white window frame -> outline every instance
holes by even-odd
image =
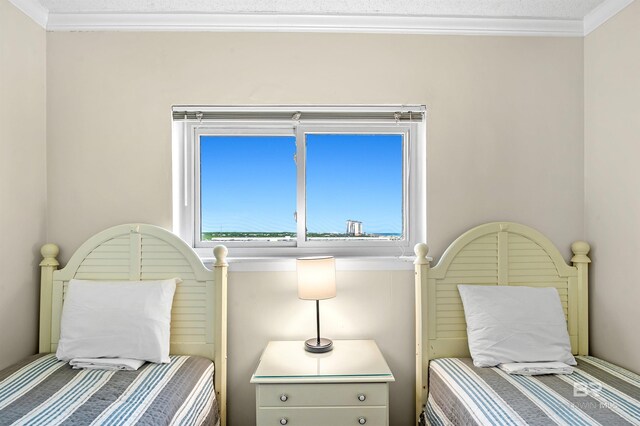
[[[415,243],[426,241],[426,129],[425,120],[401,121],[360,119],[346,121],[337,120],[316,120],[312,122],[302,120],[188,120],[174,120],[172,129],[173,213],[173,230],[203,257],[210,256],[211,247],[217,244],[224,244],[229,248],[231,257],[265,258],[316,255],[328,255],[361,257],[378,256],[412,256]],[[306,223],[306,172],[305,168],[306,142],[305,135],[311,133],[340,134],[344,133],[365,134],[403,134],[403,240],[308,240],[304,239]],[[199,164],[199,137],[208,135],[247,135],[296,136],[297,176],[297,238],[290,241],[239,241],[202,242],[198,235],[200,231],[200,211]],[[240,111],[249,110],[254,113],[264,113],[285,111],[300,112],[303,118],[305,111],[358,112],[394,112],[406,107],[388,107],[174,107],[174,111]],[[418,109],[424,113],[425,108],[413,106],[412,111]]]

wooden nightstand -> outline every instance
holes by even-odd
[[[269,341],[250,383],[256,383],[256,417],[258,426],[284,425],[297,426],[355,426],[359,425],[376,426],[387,426],[389,414],[388,401],[388,383],[395,379],[374,340],[336,340],[332,351],[318,354],[305,352],[303,341]]]

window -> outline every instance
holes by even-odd
[[[373,133],[305,133],[304,189],[305,193],[306,241],[349,240],[401,240],[404,234],[403,205],[404,133],[383,133],[383,129],[372,129]]]
[[[319,108],[303,107],[206,108],[174,107],[173,143],[173,169],[174,227],[176,232],[196,249],[204,249],[222,243],[229,247],[231,256],[264,256],[328,254],[365,256],[411,254],[412,245],[425,239],[425,178],[424,107]]]
[[[223,132],[215,133],[203,132],[196,141],[199,163],[199,167],[196,171],[196,194],[200,193],[200,204],[196,209],[195,246],[205,246],[210,242],[223,241],[227,242],[240,241],[289,241],[296,238],[296,224],[294,216],[296,209],[296,166],[294,159],[296,148],[295,137],[291,135],[263,134],[228,135]]]

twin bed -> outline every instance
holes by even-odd
[[[588,283],[589,245],[583,241],[572,244],[572,265],[567,264],[556,247],[545,236],[530,228],[516,223],[500,222],[481,225],[466,232],[451,244],[435,267],[431,268],[427,258],[428,247],[423,244],[416,245],[416,413],[420,423],[430,425],[596,425],[640,424],[640,376],[588,355]],[[556,287],[567,322],[571,351],[576,357],[577,364],[572,374],[528,376],[508,374],[498,368],[477,368],[470,358],[464,308],[458,289],[460,284],[502,286]]]
[[[33,425],[82,424],[199,425],[226,425],[227,278],[226,248],[220,245],[214,249],[215,261],[213,271],[206,268],[192,249],[175,235],[159,227],[141,224],[128,224],[110,228],[90,238],[76,251],[63,269],[57,270],[58,247],[50,243],[42,247],[39,354],[0,372],[0,424]],[[149,281],[179,278],[171,311],[170,346],[170,362],[162,364],[147,363],[135,371],[120,371],[72,369],[67,362],[58,361],[55,355],[60,337],[63,302],[70,279],[97,281]]]

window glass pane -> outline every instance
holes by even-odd
[[[201,241],[216,240],[287,240],[296,236],[296,223],[294,219],[294,213],[296,209],[296,166],[294,160],[294,154],[296,149],[294,136],[201,136],[200,144]]]
[[[306,134],[306,200],[307,240],[333,239],[400,239],[403,235],[403,134]]]

